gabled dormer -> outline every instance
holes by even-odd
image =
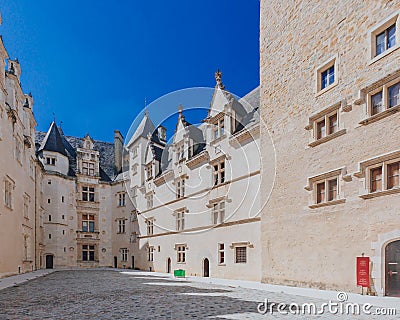
[[[95,144],[93,140],[88,133],[83,139],[82,144],[77,150],[77,173],[81,175],[93,177],[99,177],[100,167],[99,162],[100,164],[100,155],[98,150],[95,150]]]
[[[222,82],[222,74],[219,69],[215,74],[216,84],[208,113],[208,117],[204,120],[208,124],[207,135],[207,139],[210,143],[218,141],[235,132],[240,125],[243,118],[246,114],[246,110],[243,106],[232,94],[225,90],[225,87]]]

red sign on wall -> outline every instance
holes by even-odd
[[[370,258],[368,257],[357,257],[357,264],[356,268],[357,278],[357,286],[365,287],[369,288],[370,286]]]

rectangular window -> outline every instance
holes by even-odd
[[[153,235],[154,229],[154,220],[152,219],[148,219],[147,221],[146,219],[147,231],[147,235]]]
[[[370,116],[373,116],[400,105],[400,79],[398,78],[393,81],[388,83],[373,91],[368,94],[367,105],[368,103],[368,112]]]
[[[179,144],[178,146],[177,144],[176,151],[176,156],[178,163],[179,161],[184,159],[184,146],[183,144]]]
[[[176,214],[176,229],[177,231],[181,231],[184,230],[185,224],[185,215],[184,211],[177,211]]]
[[[317,184],[317,203],[321,203],[325,201],[325,182],[322,182]]]
[[[117,233],[121,234],[126,232],[126,225],[125,221],[127,220],[124,219],[120,219],[116,220],[118,221],[118,229]]]
[[[148,164],[147,163],[146,168],[145,166],[147,180],[153,179],[152,178],[152,163]]]
[[[315,203],[318,204],[336,200],[338,199],[338,178],[336,177],[330,177],[322,181],[317,182],[315,185]]]
[[[94,232],[95,228],[95,219],[94,215],[87,214],[83,214],[82,217],[82,231],[85,232]]]
[[[319,118],[319,119],[315,121],[314,130],[315,130],[315,134],[314,135],[316,140],[318,140],[335,133],[338,132],[339,123],[338,118],[338,110],[334,110],[336,111],[326,114],[323,118]]]
[[[400,186],[399,179],[399,172],[400,162],[396,162],[387,165],[387,188],[390,189],[397,188]]]
[[[335,78],[335,74],[334,65],[333,65],[321,72],[321,90],[325,88],[334,83]]]
[[[151,193],[147,195],[146,194],[147,205],[147,209],[149,209],[153,208],[153,194]]]
[[[46,164],[49,165],[55,166],[56,162],[56,158],[54,157],[46,157],[45,160]]]
[[[122,248],[121,250],[120,248],[121,254],[121,261],[123,262],[127,262],[128,258],[128,249],[126,248]]]
[[[7,179],[6,179],[4,183],[5,183],[4,201],[6,206],[11,209],[12,209],[13,195],[14,184],[11,180]]]
[[[328,201],[332,201],[337,199],[337,179],[331,179],[333,180],[328,180]]]
[[[382,167],[383,166],[371,169],[370,174],[370,192],[373,192],[382,191]]]
[[[82,187],[82,201],[86,201],[93,202],[95,201],[95,191],[94,187]]]
[[[389,102],[388,107],[391,108],[396,106],[400,104],[400,82],[393,85],[388,88],[388,94]]]
[[[91,162],[82,161],[82,173],[85,175],[94,176],[95,174],[95,164]]]
[[[148,261],[154,261],[154,248],[155,247],[152,246],[148,247]]]
[[[215,224],[223,223],[224,222],[225,208],[225,201],[219,201],[221,202],[214,203],[212,206],[212,223]]]
[[[177,262],[180,263],[185,263],[186,259],[186,246],[184,245],[181,245],[177,246]]]
[[[375,42],[376,47],[376,51],[375,56],[382,54],[384,52],[394,46],[395,46],[396,42],[396,23],[394,23],[382,32],[376,35],[375,39],[376,43]]]
[[[118,206],[121,207],[125,207],[126,205],[126,193],[119,193],[118,196]]]
[[[95,246],[93,245],[82,245],[82,260],[85,261],[94,261],[95,259]]]
[[[214,139],[216,139],[224,135],[224,118],[222,118],[220,119],[214,123],[213,131],[213,135]]]
[[[239,247],[235,247],[235,263],[247,263],[247,247],[243,246]]]
[[[184,197],[185,195],[185,178],[181,178],[177,181],[176,194],[176,198],[179,199]]]
[[[214,185],[218,185],[224,183],[225,181],[225,160],[223,160],[213,165],[213,171],[214,181]]]
[[[326,130],[325,119],[324,119],[320,121],[318,121],[316,127],[317,125],[317,139],[320,139],[326,136]]]
[[[218,246],[218,260],[219,264],[224,264],[225,262],[225,247],[224,243],[219,243]]]

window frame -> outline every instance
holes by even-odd
[[[221,265],[225,265],[225,258],[226,260],[225,253],[225,244],[223,243],[218,243],[218,264]]]
[[[117,234],[125,234],[126,232],[126,220],[128,219],[124,218],[121,218],[117,219]]]
[[[379,115],[387,111],[397,107],[400,106],[400,92],[398,95],[398,104],[396,105],[390,106],[389,98],[390,99],[389,93],[389,89],[394,86],[396,85],[400,85],[400,77],[398,77],[374,89],[367,93],[367,113],[369,117],[374,117]],[[373,113],[373,105],[372,100],[374,96],[382,91],[381,110],[382,111],[375,113]]]
[[[87,186],[82,186],[81,193],[81,197],[82,195],[81,201],[90,202],[96,202],[95,199],[95,187],[93,186],[85,185]]]
[[[248,259],[247,258],[247,246],[235,246],[234,249],[234,258],[235,256],[234,263],[237,264],[246,264]],[[244,251],[244,256],[242,251],[240,254],[238,251],[240,250]]]
[[[149,246],[148,249],[147,261],[149,262],[153,262],[154,260],[154,246]]]
[[[225,183],[226,181],[226,177],[225,173],[226,167],[225,158],[224,158],[217,161],[212,164],[213,174],[213,186],[218,186]]]
[[[176,245],[177,255],[177,263],[182,264],[186,263],[186,245]]]
[[[331,89],[336,86],[339,82],[338,57],[336,54],[335,56],[330,58],[316,69],[316,95],[318,96]],[[322,85],[322,76],[324,72],[326,72],[332,68],[333,66],[333,82],[328,83],[324,88]]]
[[[400,47],[400,32],[399,28],[400,24],[400,10],[398,10],[384,20],[380,22],[372,28],[368,32],[370,36],[370,42],[369,51],[370,59],[369,65],[377,61],[386,56]],[[392,27],[395,24],[395,34],[394,32],[395,41],[394,45],[388,48],[386,43],[385,44],[385,50],[384,50],[378,54],[377,51],[377,37]],[[385,38],[385,42],[388,41]]]
[[[154,235],[154,218],[149,218],[145,220],[146,224],[146,228],[147,234],[148,236],[153,235]]]
[[[95,215],[93,214],[85,213],[83,214],[82,215],[81,224],[82,228],[82,232],[88,232],[92,233],[95,232],[95,224],[96,226],[95,219]],[[87,226],[85,227],[84,225],[86,222]],[[86,231],[85,229],[86,227]]]
[[[219,200],[221,201],[213,202],[211,205],[211,215],[212,223],[213,225],[217,225],[225,222],[225,214],[226,204],[225,200]]]
[[[185,210],[179,210],[175,212],[176,224],[176,231],[181,231],[185,230]]]
[[[179,177],[176,181],[176,199],[180,199],[185,197],[185,195],[186,177]]]
[[[91,244],[82,244],[82,261],[87,262],[92,262],[96,261],[96,246]],[[86,255],[86,260],[85,258]]]

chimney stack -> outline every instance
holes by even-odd
[[[120,131],[116,130],[114,132],[114,161],[115,173],[118,174],[122,172],[122,168],[123,150],[123,137]]]

